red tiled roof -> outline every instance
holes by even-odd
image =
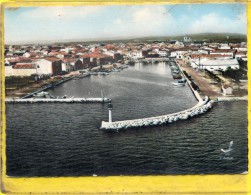
[[[190,57],[193,58],[200,58],[198,57],[203,58],[210,58],[225,57],[231,57],[233,56],[228,54],[228,55],[214,54],[190,54]]]
[[[226,89],[230,87],[232,88],[232,85],[230,84],[224,84],[223,83],[222,88]]]
[[[46,58],[44,59],[52,62],[59,61],[60,59],[53,57],[49,57],[51,58]]]
[[[225,49],[218,49],[210,52],[224,53],[222,52],[226,53],[224,52],[229,52],[233,53],[234,51],[235,50]]]
[[[105,45],[105,47],[107,50],[111,50],[115,48],[116,47],[110,44],[106,44],[108,45]]]
[[[83,58],[111,58],[111,56],[105,54],[99,53],[87,53],[89,54],[85,54],[79,57]]]
[[[65,58],[61,61],[66,62],[75,62],[76,60],[77,59],[69,58]]]
[[[246,52],[240,51],[238,52],[235,53],[237,54],[246,55]]]
[[[25,63],[29,63],[33,61],[29,58],[21,57],[20,57],[20,60],[18,61]]]
[[[12,68],[17,69],[35,69],[35,67],[31,64],[17,64]]]

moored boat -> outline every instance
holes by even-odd
[[[176,86],[180,87],[184,87],[186,82],[186,79],[182,78],[183,79],[178,80],[175,82],[173,82],[173,85]]]
[[[180,73],[176,74],[178,73],[172,73],[173,78],[176,79],[182,79],[182,77]]]
[[[39,97],[45,97],[45,96],[50,94],[47,92],[42,91],[42,92],[37,93],[32,96]]]
[[[184,87],[185,85],[185,83],[173,82],[173,85],[179,87]]]

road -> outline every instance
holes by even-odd
[[[182,71],[186,71],[189,75],[191,75],[194,81],[198,86],[200,90],[203,95],[208,96],[212,98],[220,97],[223,95],[220,93],[220,89],[215,87],[213,89],[212,84],[209,83],[209,81],[200,75],[201,73],[195,71],[193,68],[186,65],[183,60],[176,60],[177,64],[178,62],[180,66],[182,70]]]

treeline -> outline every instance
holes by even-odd
[[[219,83],[223,83],[224,81],[219,77],[212,72],[207,70],[208,69],[204,69],[207,74],[214,80]]]
[[[201,91],[200,90],[198,86],[193,80],[191,76],[192,75],[190,75],[185,71],[182,72],[185,74],[185,75],[190,81],[192,88],[197,91]]]

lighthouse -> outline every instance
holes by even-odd
[[[110,102],[108,105],[109,115],[109,123],[113,122],[112,121],[112,112],[113,106]]]

